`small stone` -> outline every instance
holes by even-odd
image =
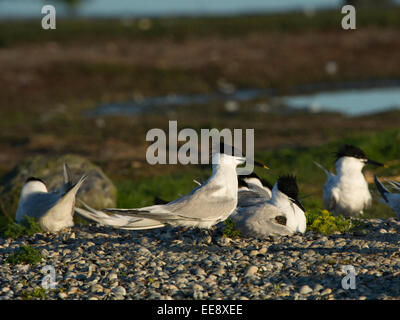
[[[323,290],[324,287],[320,284],[316,284],[314,288],[314,292],[321,292],[319,291]]]
[[[258,256],[256,255],[260,252],[257,250],[251,250],[250,252],[250,256]]]
[[[77,293],[79,289],[76,287],[71,287],[68,291],[68,295],[75,294]]]
[[[321,295],[327,295],[331,293],[333,291],[329,288],[326,289],[321,292]]]
[[[224,275],[226,271],[225,269],[221,267],[222,268],[218,268],[218,269],[215,273],[215,275],[219,276],[223,276]]]
[[[267,248],[266,247],[262,247],[258,252],[260,252],[258,253],[263,255],[267,253]]]
[[[198,267],[196,268],[191,269],[191,273],[194,275],[201,276],[201,275],[205,275],[207,273],[204,271],[205,270],[199,267]]]
[[[152,254],[151,253],[147,248],[143,247],[141,247],[138,251],[139,254],[144,256],[148,256]]]
[[[58,295],[59,298],[62,299],[66,299],[68,296],[68,294],[64,292],[60,292]]]
[[[258,267],[254,266],[250,266],[246,271],[244,276],[246,277],[250,277],[255,275],[257,273],[258,269]]]
[[[107,278],[108,281],[114,281],[118,279],[118,275],[115,273],[110,273]]]
[[[202,291],[204,290],[202,286],[198,284],[193,284],[192,289],[195,291]]]
[[[126,291],[124,287],[120,286],[116,287],[111,291],[116,295],[120,295],[124,296],[126,295]]]
[[[99,293],[103,292],[103,287],[99,284],[95,284],[90,287],[90,291],[93,293]]]
[[[300,290],[300,294],[301,294],[305,295],[310,293],[314,291],[307,285],[303,285],[305,286],[302,286]]]

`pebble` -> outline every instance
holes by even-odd
[[[326,289],[321,292],[321,295],[328,295],[333,291],[329,288]]]
[[[250,266],[246,271],[244,276],[246,277],[250,277],[253,276],[257,273],[258,269],[258,267],[256,266]]]
[[[119,286],[115,287],[112,291],[115,295],[120,295],[125,296],[126,294],[126,290],[125,288],[121,286]]]
[[[307,285],[303,285],[305,286],[302,286],[300,290],[300,294],[305,295],[310,293],[314,291]]]
[[[58,295],[59,298],[62,299],[67,299],[68,298],[68,294],[67,294],[64,292],[60,292]]]

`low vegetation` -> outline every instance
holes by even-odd
[[[226,237],[233,239],[239,238],[241,237],[241,233],[240,232],[236,227],[235,223],[230,217],[223,222],[225,226],[224,230],[223,231],[223,236]]]
[[[18,238],[22,236],[30,236],[36,233],[38,233],[42,232],[41,228],[40,227],[34,218],[29,217],[25,216],[21,223],[22,224],[19,224],[13,221],[8,223],[4,224],[2,229],[0,233],[3,237],[8,238]]]
[[[357,219],[352,219],[346,218],[342,216],[333,216],[328,210],[314,209],[306,212],[307,224],[307,231],[311,231],[322,234],[329,235],[336,232],[341,233],[357,231],[364,225],[362,221]]]
[[[35,249],[34,247],[30,246],[23,245],[15,252],[10,255],[6,260],[7,263],[14,264],[26,264],[35,265],[41,262],[43,258],[43,257],[39,251],[39,250]]]
[[[41,28],[37,28],[37,21],[18,21],[14,22],[8,21],[0,24],[0,46],[6,46],[21,43],[34,43],[50,41],[70,41],[73,34],[76,40],[91,41],[111,38],[113,39],[126,38],[152,41],[162,38],[168,38],[177,41],[182,41],[194,35],[198,37],[213,36],[234,37],[259,32],[290,32],[295,33],[313,30],[336,30],[343,16],[339,10],[320,11],[310,15],[301,12],[279,13],[259,15],[246,15],[231,17],[166,18],[158,18],[144,21],[144,19],[84,20],[57,20],[57,32],[42,32]],[[400,27],[400,9],[394,8],[371,10],[360,8],[357,12],[357,28],[374,27]]]

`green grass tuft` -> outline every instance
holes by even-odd
[[[22,221],[21,224],[19,224],[15,222],[11,222],[6,225],[1,232],[2,235],[6,238],[15,238],[13,239],[23,236],[30,236],[36,233],[41,233],[42,231],[40,227],[34,218],[29,217],[25,216]]]
[[[31,300],[35,298],[38,298],[44,300],[48,298],[47,293],[47,292],[44,288],[38,287],[33,290],[29,291],[30,290],[23,290],[21,295],[23,299],[27,300]]]
[[[241,233],[240,232],[236,227],[235,223],[230,217],[223,222],[225,225],[225,227],[223,231],[223,236],[226,237],[233,239],[239,238],[241,237]]]
[[[24,245],[15,252],[9,256],[6,260],[7,263],[14,264],[28,264],[35,265],[41,262],[43,258],[43,257],[38,250],[31,246],[26,246]]]
[[[314,209],[306,212],[307,224],[307,231],[313,231],[322,234],[329,235],[336,232],[344,233],[347,232],[354,232],[362,228],[364,224],[363,222],[357,219],[349,219],[342,216],[333,216],[328,210]]]

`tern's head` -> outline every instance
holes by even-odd
[[[243,156],[240,150],[224,143],[220,143],[219,145],[214,146],[213,150],[212,161],[213,164],[219,164],[230,165],[234,167],[246,163],[246,157]],[[254,165],[259,166],[264,168],[268,168],[267,166],[257,161],[254,161]]]
[[[304,212],[306,211],[298,199],[298,187],[296,179],[296,177],[291,175],[285,175],[279,177],[275,185],[274,185],[272,193],[273,193],[273,197],[285,198],[291,202],[295,204]]]
[[[336,154],[336,160],[346,164],[346,166],[351,167],[362,169],[365,165],[369,164],[377,166],[384,166],[384,165],[376,161],[370,159],[365,155],[364,151],[357,147],[350,145],[342,145],[338,150]]]
[[[21,197],[25,197],[27,195],[37,192],[47,192],[47,188],[43,180],[33,177],[31,177],[26,180],[21,192]]]
[[[251,173],[251,174],[244,176],[245,175],[241,175],[238,177],[239,183],[239,187],[244,186],[242,187],[247,187],[249,183],[250,184],[256,185],[262,188],[263,187],[267,187],[272,190],[272,184],[265,180],[261,178],[254,172]]]

